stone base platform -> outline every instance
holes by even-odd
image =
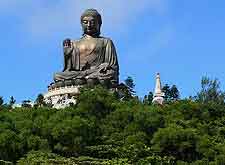
[[[54,109],[55,108],[59,108],[58,109],[67,107],[71,105],[72,104],[76,104],[76,101],[79,94],[79,89],[84,86],[90,87],[94,87],[96,85],[100,84],[105,87],[109,89],[109,90],[112,89],[116,88],[118,86],[117,82],[115,82],[108,80],[101,82],[96,79],[84,79],[80,78],[82,79],[73,79],[69,80],[59,81],[52,83],[48,86],[48,91],[45,95],[44,93],[44,101],[48,104],[52,105]]]
[[[58,109],[67,107],[71,105],[72,104],[76,104],[76,99],[79,94],[79,88],[82,86],[76,86],[73,85],[69,86],[60,87],[52,88],[48,88],[48,92],[44,95],[44,99],[47,104],[49,104],[53,105],[53,108],[57,108]]]

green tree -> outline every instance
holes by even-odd
[[[0,96],[0,106],[4,104],[4,101],[2,96]]]
[[[10,98],[9,104],[10,106],[14,105],[16,101],[12,95]]]
[[[224,104],[225,98],[225,94],[220,88],[220,81],[219,83],[218,79],[213,79],[213,80],[205,76],[204,76],[201,81],[201,88],[200,92],[197,93],[197,98],[196,96],[197,101],[201,102],[202,103],[207,103],[212,102],[220,104]]]
[[[172,100],[178,100],[180,96],[179,90],[177,89],[176,85],[172,85],[172,87],[170,89],[170,96]]]
[[[113,92],[99,86],[91,89],[82,88],[78,97],[76,106],[74,106],[59,110],[52,108],[44,107],[30,108],[17,108],[13,111],[8,111],[5,105],[0,108],[5,110],[0,112],[0,164],[7,161],[14,163],[25,164],[112,164],[178,164],[224,164],[225,146],[225,105],[215,102],[211,103],[188,100],[173,101],[171,98],[171,103],[164,106],[152,106],[136,101],[133,96],[130,100],[124,101],[119,100]],[[30,101],[24,101],[27,105]],[[171,96],[172,99],[178,95]]]
[[[153,96],[153,92],[149,92],[148,95],[145,95],[143,100],[143,104],[147,105],[151,105],[152,104]]]
[[[126,86],[128,87],[131,94],[131,95],[135,95],[135,93],[136,93],[134,89],[135,87],[134,81],[132,77],[128,76],[125,80],[126,81],[124,81]]]
[[[46,105],[45,103],[43,94],[39,94],[37,97],[35,102],[39,108],[40,107]]]
[[[132,93],[130,91],[129,87],[124,84],[125,83],[120,83],[118,87],[117,86],[117,91],[115,92],[116,96],[118,99],[127,101],[131,99],[132,97],[133,99]]]
[[[197,160],[200,158],[200,154],[196,151],[196,143],[199,137],[195,129],[191,128],[184,129],[180,127],[176,126],[169,126],[171,127],[163,128],[159,129],[154,135],[152,142],[153,146],[153,150],[163,156],[170,156],[174,157],[178,160],[182,160],[188,162],[192,160]]]
[[[164,98],[166,102],[169,101],[170,101],[171,97],[171,93],[170,86],[167,84],[165,84],[162,89],[162,91],[165,95]]]
[[[121,100],[127,101],[135,97],[135,93],[136,93],[134,89],[135,85],[133,80],[132,77],[128,76],[124,83],[120,83],[117,88],[117,91],[115,92],[118,98]]]
[[[25,100],[23,101],[22,102],[22,107],[29,108],[33,107],[31,105],[31,101],[29,100]]]
[[[67,156],[78,156],[82,153],[84,148],[90,140],[91,142],[92,138],[94,138],[93,123],[90,121],[86,119],[82,119],[82,118],[78,116],[74,116],[72,119],[68,118],[61,121],[53,127],[51,134],[53,138],[54,144],[54,151],[62,155]]]
[[[166,83],[164,87],[163,85],[162,92],[164,92],[165,96],[164,97],[165,101],[168,102],[179,100],[180,94],[180,93],[176,85],[172,85],[172,87],[171,87],[167,84]]]
[[[93,116],[98,118],[99,119],[103,118],[111,112],[115,110],[115,102],[117,102],[118,101],[114,94],[106,89],[100,86],[96,86],[94,89],[86,88],[82,88],[80,92],[80,94],[77,100],[77,108],[78,106],[77,112],[82,115],[86,117],[89,116]]]

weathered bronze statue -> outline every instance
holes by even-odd
[[[60,86],[64,86],[61,84],[66,84],[70,85],[71,84],[75,85],[88,84],[95,84],[99,83],[110,86],[118,84],[119,67],[118,64],[116,51],[113,42],[109,38],[101,37],[100,34],[100,30],[102,22],[101,16],[96,9],[88,9],[81,15],[81,23],[83,31],[83,36],[79,40],[75,40],[67,39],[63,41],[64,55],[64,68],[62,72],[55,73],[54,78],[55,84]]]

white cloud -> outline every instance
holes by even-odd
[[[156,59],[157,57],[163,49],[167,48],[168,46],[173,44],[173,42],[175,42],[176,35],[175,30],[175,26],[174,28],[171,24],[167,24],[163,26],[162,26],[160,30],[153,34],[151,33],[146,33],[145,38],[143,38],[136,43],[132,46],[132,50],[127,50],[126,53],[129,54],[129,59],[124,60],[124,62],[135,63],[147,64],[148,63],[153,59]],[[141,54],[142,58],[137,58],[138,53],[139,54]]]
[[[33,9],[38,7],[39,5],[40,7],[41,2],[39,1],[22,0],[21,0],[1,0],[0,3],[0,13],[5,13],[9,14],[8,13],[12,14],[12,13],[16,15],[21,15],[22,11],[29,11],[30,14],[32,14]]]
[[[162,49],[166,47],[172,43],[175,37],[175,31],[173,26],[171,25],[168,25],[164,26],[160,32],[156,34],[156,35],[149,44],[152,44],[148,46],[152,49],[150,50],[152,55],[156,55],[160,49]]]
[[[7,11],[12,11],[19,16],[22,16],[25,27],[23,28],[35,35],[40,36],[44,36],[49,35],[63,31],[78,31],[80,27],[79,24],[79,19],[81,14],[85,9],[90,8],[96,8],[103,16],[103,23],[104,29],[115,29],[120,30],[124,28],[130,22],[136,20],[141,13],[148,11],[155,13],[162,14],[165,10],[165,0],[122,0],[82,0],[60,0],[52,2],[47,2],[44,0],[35,1],[25,0],[2,0],[0,3],[0,10]]]

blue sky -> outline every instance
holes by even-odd
[[[0,29],[1,38],[0,43],[1,56],[0,65],[1,74],[0,83],[0,96],[2,96],[7,100],[10,96],[14,96],[18,102],[27,99],[35,99],[39,93],[45,93],[47,90],[47,85],[52,81],[53,73],[62,70],[63,63],[62,46],[63,39],[67,38],[78,39],[81,35],[81,30],[79,22],[79,18],[82,12],[88,8],[97,8],[103,17],[102,36],[110,37],[116,46],[120,65],[120,80],[122,81],[128,76],[132,76],[135,82],[137,94],[143,96],[154,89],[155,81],[155,74],[160,71],[162,83],[174,84],[178,86],[182,97],[187,97],[191,95],[195,95],[200,88],[200,81],[202,76],[206,75],[212,78],[218,78],[221,83],[221,88],[225,90],[225,69],[224,65],[225,57],[225,1],[221,0],[214,1],[210,0],[138,0],[59,0],[40,0],[36,1],[24,0],[0,0],[0,20],[1,24]]]

